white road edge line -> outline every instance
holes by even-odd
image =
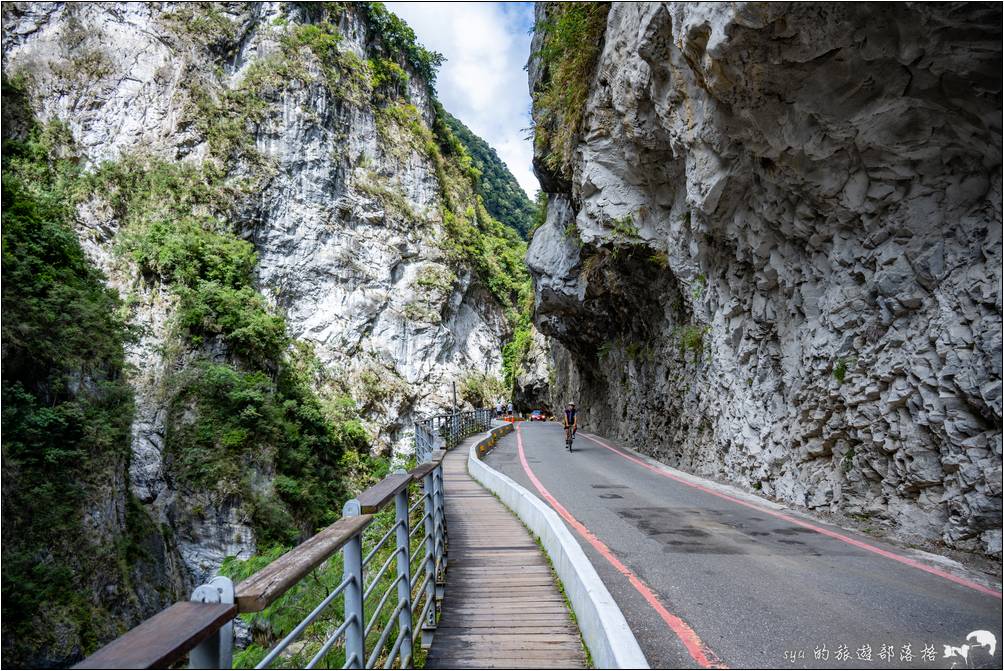
[[[647,669],[649,665],[635,637],[621,611],[578,542],[555,511],[533,494],[510,478],[487,465],[479,457],[479,448],[513,429],[511,424],[494,429],[470,447],[468,459],[468,472],[477,481],[498,496],[507,507],[539,538],[553,565],[575,614],[578,626],[597,668]]]

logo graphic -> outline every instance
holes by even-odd
[[[954,647],[949,645],[944,645],[944,658],[960,657],[968,663],[968,653],[970,649],[970,645],[963,645],[958,647]]]
[[[987,648],[991,656],[994,656],[996,648],[996,639],[993,633],[985,630],[977,630],[968,634],[966,638],[967,642],[975,643],[972,647],[980,647]]]
[[[944,651],[943,658],[960,657],[968,667],[969,662],[969,653],[978,648],[987,650],[990,656],[993,657],[996,651],[996,637],[992,632],[984,630],[976,630],[969,633],[966,638],[967,643],[959,646],[944,645]]]

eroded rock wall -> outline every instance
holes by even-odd
[[[987,5],[670,3],[612,4],[570,171],[548,171],[538,156],[542,184],[551,190],[547,223],[534,235],[528,255],[536,293],[536,324],[554,340],[555,402],[577,398],[586,422],[676,467],[736,483],[788,503],[852,516],[906,539],[1001,556],[1001,8]],[[531,61],[531,89],[546,85],[547,67]]]

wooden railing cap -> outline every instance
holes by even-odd
[[[374,514],[384,507],[399,492],[410,484],[412,477],[409,473],[397,473],[386,476],[383,480],[364,491],[357,498],[362,514]]]
[[[373,516],[368,514],[343,517],[311,538],[283,555],[258,572],[238,584],[235,589],[236,599],[239,612],[257,612],[263,610],[293,587],[300,579],[338,551],[347,541],[366,527]]]
[[[73,669],[133,669],[166,668],[181,659],[197,645],[215,633],[237,614],[237,606],[233,604],[206,603],[193,601],[182,601],[174,604],[108,644],[76,665]]]

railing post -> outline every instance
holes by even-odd
[[[213,635],[191,650],[189,654],[189,669],[232,669],[233,629],[233,620],[225,624]],[[234,585],[229,578],[222,576],[216,576],[209,583],[199,586],[193,591],[190,600],[206,603],[223,603],[230,604],[234,603]]]
[[[415,432],[416,460],[420,463],[424,463],[428,461],[432,448],[432,437],[431,428],[426,426],[426,422],[415,422]]]
[[[445,586],[445,573],[448,562],[448,530],[446,526],[445,511],[445,497],[443,483],[443,470],[441,462],[433,471],[434,488],[433,492],[436,532],[436,558],[437,568],[436,585],[437,600],[441,600],[444,594]]]
[[[397,559],[398,593],[398,605],[402,608],[398,617],[398,632],[402,639],[400,651],[400,668],[410,668],[412,661],[413,621],[411,592],[409,502],[409,485],[396,494],[395,499],[396,539],[398,551]],[[404,475],[403,469],[397,472]]]
[[[426,588],[426,617],[422,625],[422,635],[421,644],[424,649],[431,647],[433,635],[437,625],[436,580],[436,560],[437,528],[435,516],[434,489],[435,489],[433,472],[428,472],[423,479],[423,490],[425,497],[424,511],[425,511],[426,556],[424,567],[427,579]]]
[[[351,538],[343,547],[343,579],[352,578],[344,591],[344,618],[348,624],[345,633],[345,648],[346,668],[355,669],[363,669],[366,660],[365,653],[363,599],[362,537],[360,532]],[[355,498],[346,502],[343,508],[343,517],[356,516],[360,514],[360,504]]]

